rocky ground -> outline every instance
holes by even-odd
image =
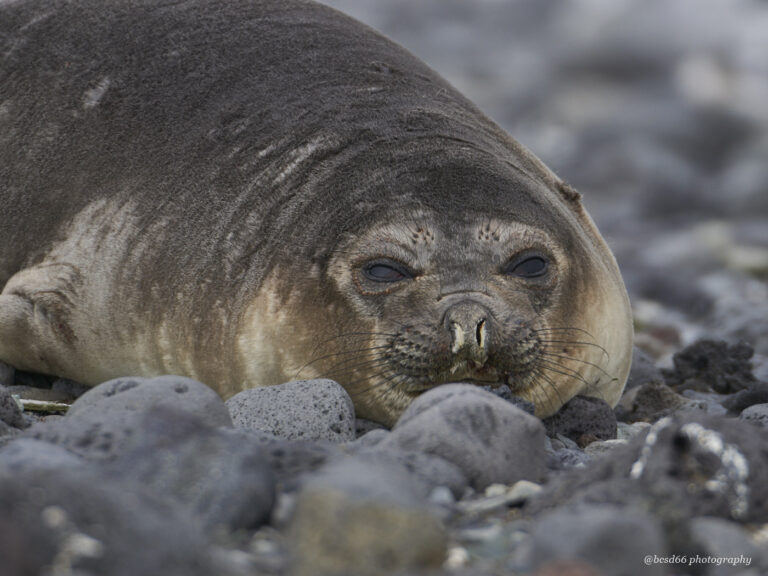
[[[633,302],[638,343],[628,388],[616,410],[597,400],[577,398],[544,423],[530,415],[531,407],[503,392],[458,385],[443,386],[419,398],[391,431],[356,419],[349,396],[332,381],[313,381],[244,392],[225,403],[203,384],[176,377],[116,380],[88,391],[74,383],[0,369],[0,575],[50,574],[105,575],[434,575],[479,576],[525,574],[541,576],[694,575],[768,575],[768,73],[768,3],[756,0],[476,0],[336,0],[329,2],[394,37],[432,65],[584,194],[586,204],[617,255]],[[66,414],[20,411],[17,399],[73,404]]]

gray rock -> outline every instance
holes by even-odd
[[[355,418],[355,436],[358,440],[362,436],[363,436],[372,431],[377,430],[387,430],[387,428],[380,423],[365,419],[359,418]]]
[[[80,413],[75,417],[70,418],[66,417],[50,422],[37,422],[22,433],[23,437],[35,439],[54,444],[89,460],[108,460],[114,458],[121,451],[128,440],[134,435],[140,433],[143,412],[128,410],[113,410],[103,411],[92,409]]]
[[[67,414],[67,418],[78,418],[91,412],[144,411],[155,406],[169,406],[196,415],[212,426],[231,426],[232,422],[226,407],[219,395],[206,385],[192,379],[179,376],[161,376],[153,378],[134,377],[130,378],[119,378],[102,383],[80,396],[72,405]]]
[[[3,574],[39,574],[46,573],[97,574],[105,576],[134,576],[138,574],[162,574],[168,576],[205,576],[222,573],[212,560],[206,540],[184,513],[158,499],[137,493],[119,480],[110,480],[87,469],[65,468],[57,471],[47,470],[25,471],[13,477],[0,477],[0,555],[3,559]]]
[[[600,441],[591,443],[584,449],[585,453],[591,456],[605,455],[618,447],[623,446],[627,444],[627,440],[613,439],[612,440]]]
[[[664,379],[662,372],[656,366],[652,358],[646,353],[638,347],[633,347],[632,363],[626,386],[626,390],[652,382],[663,383]]]
[[[632,424],[628,424],[620,421],[617,425],[617,439],[626,440],[630,440],[640,434],[647,431],[651,424],[644,422],[637,422]]]
[[[234,436],[247,436],[263,448],[269,461],[277,482],[283,490],[294,490],[299,486],[305,474],[313,472],[332,459],[345,456],[347,453],[342,446],[330,442],[312,441],[291,441],[280,438],[268,433],[255,430],[235,429],[230,433]]]
[[[275,481],[266,452],[256,438],[227,428],[216,429],[207,426],[197,417],[175,409],[158,407],[143,414],[138,431],[126,443],[122,450],[107,468],[111,475],[132,483],[161,497],[175,501],[197,519],[208,530],[223,527],[229,530],[255,529],[269,518],[275,496]]]
[[[660,564],[644,565],[644,558],[649,555],[666,556],[663,532],[657,520],[638,510],[602,505],[583,505],[549,513],[540,518],[534,525],[531,558],[535,569],[553,561],[579,559],[598,569],[600,573],[615,576],[635,576],[639,573],[662,576],[666,573],[667,566]]]
[[[371,447],[378,444],[389,436],[390,432],[384,429],[374,429],[358,437],[354,444],[361,447]]]
[[[24,417],[22,411],[12,396],[8,389],[4,387],[0,387],[0,421],[12,427],[19,428],[26,428],[28,424]]]
[[[442,563],[446,552],[447,540],[443,527],[424,502],[428,495],[406,470],[391,461],[383,463],[374,458],[354,456],[330,464],[311,477],[299,495],[289,533],[294,576],[326,576],[348,574],[359,576],[381,576],[398,573],[414,568],[438,568]]]
[[[246,390],[229,399],[226,404],[236,427],[263,431],[288,440],[324,440],[337,443],[355,440],[355,418],[352,400],[344,389],[334,381],[326,379],[288,382],[279,385]]]
[[[700,552],[689,556],[689,561],[694,561],[699,566],[707,567],[706,576],[733,576],[743,574],[748,567],[755,574],[763,574],[768,573],[768,551],[759,548],[751,542],[749,532],[740,525],[720,518],[699,517],[689,520],[688,527],[690,534],[690,538]],[[721,565],[709,564],[710,559],[721,559]]]
[[[698,410],[711,415],[725,415],[729,411],[722,405],[723,395],[699,392],[692,390],[683,390],[682,396],[691,400],[680,408],[682,411],[690,410]]]
[[[544,428],[539,420],[496,396],[472,386],[452,384],[437,387],[416,398],[397,423],[392,432],[379,446],[385,448],[391,447],[437,455],[459,467],[469,479],[474,489],[482,489],[493,483],[511,484],[522,479],[540,481],[544,470]]]
[[[535,514],[540,510],[578,503],[604,503],[648,509],[673,524],[694,516],[713,516],[747,522],[763,522],[768,516],[768,464],[763,453],[768,438],[765,430],[732,418],[717,417],[694,413],[681,413],[661,420],[652,426],[647,433],[636,438],[623,447],[616,448],[609,457],[596,459],[588,468],[553,478],[542,493],[529,504],[528,513]]]
[[[554,471],[561,470],[565,470],[573,468],[585,468],[591,461],[593,457],[580,450],[564,448],[553,452],[547,455],[547,459],[546,464],[548,469]]]
[[[463,495],[469,484],[466,474],[456,465],[436,455],[419,452],[401,450],[394,448],[377,447],[372,449],[362,450],[355,453],[363,457],[368,456],[375,460],[388,461],[394,461],[400,464],[416,479],[424,485],[429,492],[439,487],[447,487],[457,500]]]
[[[750,406],[741,412],[740,419],[748,422],[762,426],[763,428],[768,429],[768,403],[764,404],[758,404]]]
[[[85,461],[71,452],[53,444],[29,438],[18,438],[0,448],[0,476],[16,476],[32,470],[57,470],[65,468],[81,468],[87,465]]]

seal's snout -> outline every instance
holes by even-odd
[[[449,308],[445,315],[445,325],[451,336],[451,352],[457,361],[464,360],[473,362],[477,368],[484,365],[488,357],[487,349],[491,324],[489,311],[481,305],[471,302],[463,302]]]

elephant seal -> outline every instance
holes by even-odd
[[[347,387],[360,416],[391,424],[416,395],[440,383],[462,381],[486,385],[508,384],[515,393],[534,402],[538,416],[550,415],[575,394],[595,395],[614,405],[623,389],[631,357],[632,329],[627,295],[615,260],[580,202],[580,196],[423,63],[385,37],[326,6],[301,0],[14,0],[0,3],[0,286],[0,359],[18,368],[63,376],[91,385],[121,375],[181,374],[201,380],[227,397],[243,389],[301,378],[330,377]]]

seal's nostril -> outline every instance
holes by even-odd
[[[476,332],[476,341],[480,348],[485,348],[485,328],[486,320],[482,319],[477,325]]]

